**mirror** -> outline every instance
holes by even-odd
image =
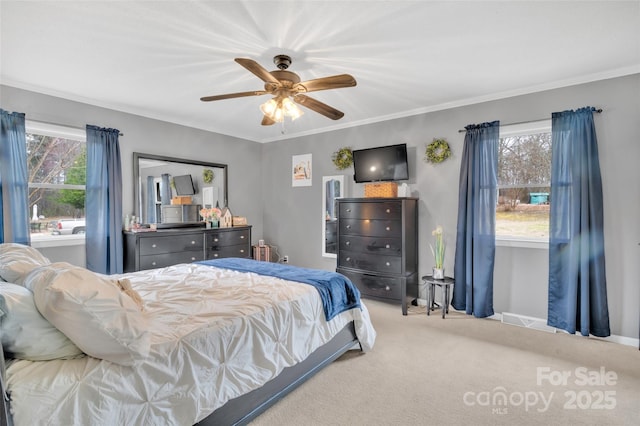
[[[337,256],[337,217],[338,213],[336,199],[344,197],[344,176],[323,176],[322,198],[323,202],[322,221],[322,256],[336,258]]]
[[[142,223],[155,223],[160,228],[195,226],[202,226],[199,210],[203,207],[227,207],[227,165],[148,154],[133,152],[134,180],[136,186],[134,192],[134,204],[135,214]]]

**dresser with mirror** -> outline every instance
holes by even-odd
[[[251,226],[239,226],[224,228],[206,228],[199,213],[202,208],[227,207],[228,191],[227,165],[223,164],[140,153],[135,152],[133,156],[134,178],[135,185],[134,196],[135,216],[138,223],[153,224],[157,231],[143,232],[132,230],[124,230],[124,271],[128,272],[157,268],[203,260],[227,257],[251,257]]]

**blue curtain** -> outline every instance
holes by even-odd
[[[25,118],[24,113],[10,113],[1,109],[0,164],[0,219],[2,219],[0,227],[0,242],[13,242],[30,245],[30,237],[28,195],[28,179],[26,145]],[[3,203],[3,193],[9,204],[5,215]],[[5,227],[5,217],[10,225],[9,229]]]
[[[588,107],[572,111],[552,113],[552,163],[550,221],[549,264],[548,325],[573,333],[578,329],[583,336],[591,334],[602,337],[610,336],[606,284],[603,224],[603,197],[596,134],[593,119],[593,108]]]
[[[156,223],[156,195],[154,177],[148,175],[146,185],[147,191],[146,198],[147,196],[146,204],[147,218],[141,218],[141,221],[148,223]]]
[[[160,187],[161,197],[161,205],[169,205],[171,201],[171,191],[169,175],[165,173],[161,175],[161,183]]]
[[[497,168],[499,137],[499,120],[494,122],[465,126],[466,131],[460,175],[457,232],[454,273],[455,280],[452,304],[455,309],[462,310],[477,317],[485,317],[493,315],[493,276],[495,252],[495,211],[497,199]]]
[[[86,209],[86,258],[87,268],[93,271],[105,274],[123,273],[122,216],[122,180],[119,141],[119,131],[115,129],[108,129],[87,125],[87,150]]]

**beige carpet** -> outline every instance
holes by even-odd
[[[426,317],[425,308],[411,306],[409,316],[403,317],[399,306],[364,299],[378,334],[374,349],[367,354],[351,351],[326,368],[251,423],[255,426],[280,425],[577,425],[640,425],[640,353],[639,349],[596,339],[534,330],[503,324],[495,320],[479,319],[453,311],[443,320],[439,312]]]

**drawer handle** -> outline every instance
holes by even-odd
[[[191,260],[194,261],[197,259],[194,257],[192,257]]]
[[[346,241],[345,243],[348,247],[350,245],[350,241]]]
[[[193,246],[196,242],[195,241],[191,241],[191,243]]]
[[[243,239],[246,237],[243,235],[239,237],[241,238],[239,239]]]
[[[151,264],[153,265],[151,266],[155,266],[156,264],[156,263],[154,260]]]
[[[386,228],[387,231],[390,231],[391,229],[388,225]]]
[[[350,229],[351,227],[351,225],[346,225],[346,229]]]
[[[218,254],[217,253],[212,256],[214,257],[218,257]]]
[[[156,244],[152,244],[152,248],[156,248],[158,246]]]
[[[245,251],[246,250],[242,249],[241,248],[240,253],[244,253]]]
[[[390,266],[390,262],[386,262],[386,266]]]
[[[348,257],[345,259],[347,262],[351,260],[351,259],[352,258]]]
[[[219,241],[218,238],[214,238],[214,242],[218,242]]]
[[[388,249],[390,249],[390,245],[388,244],[386,244],[385,248]]]
[[[390,209],[386,209],[386,213],[390,213],[392,211]]]
[[[390,291],[391,290],[389,286],[387,286],[389,285],[385,286],[385,290],[388,291]]]
[[[349,208],[345,210],[348,212],[350,212],[353,211]]]

